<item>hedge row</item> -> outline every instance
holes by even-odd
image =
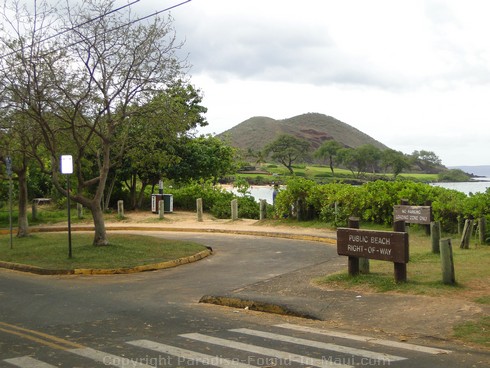
[[[490,215],[490,191],[469,196],[461,192],[427,184],[405,181],[375,181],[358,186],[336,183],[319,185],[309,180],[302,178],[296,178],[289,181],[285,189],[280,191],[276,199],[275,207],[276,215],[281,217],[290,216],[292,209],[297,207],[298,199],[310,215],[337,226],[344,226],[350,216],[356,216],[365,221],[380,224],[391,225],[393,220],[393,206],[400,203],[402,199],[407,200],[410,205],[423,205],[430,201],[433,209],[434,220],[439,221],[445,231],[455,231],[459,221],[465,218],[478,218]]]

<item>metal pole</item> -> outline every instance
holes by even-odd
[[[68,258],[72,258],[72,251],[71,232],[71,215],[70,211],[71,207],[70,202],[70,175],[67,175],[67,200],[68,220],[68,243],[69,249],[68,254]]]
[[[13,231],[12,210],[12,194],[13,190],[12,185],[12,176],[10,173],[9,178],[9,221],[10,241],[10,249],[13,249]]]
[[[9,178],[9,221],[10,243],[10,249],[14,248],[13,247],[13,232],[12,211],[12,191],[13,193],[12,184],[12,161],[10,156],[6,156],[6,166],[7,174]]]

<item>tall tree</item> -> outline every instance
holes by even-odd
[[[286,167],[291,174],[295,174],[292,166],[294,162],[300,161],[306,159],[308,156],[308,152],[310,148],[310,144],[306,140],[300,139],[288,134],[283,134],[264,148],[266,156],[270,154],[272,159],[279,162]]]
[[[121,127],[116,137],[130,135],[127,147],[121,154],[116,167],[118,176],[113,175],[113,180],[124,180],[130,192],[131,208],[140,208],[144,197],[145,190],[148,185],[155,185],[159,180],[164,178],[170,167],[178,163],[180,159],[175,147],[181,144],[181,140],[188,135],[192,135],[195,127],[207,125],[204,115],[207,109],[201,105],[202,99],[201,92],[191,85],[182,81],[178,81],[157,95],[149,102],[142,106],[131,106],[132,113],[127,120],[127,124]]]
[[[196,138],[183,138],[176,147],[176,153],[180,159],[178,163],[169,167],[166,173],[167,177],[181,183],[193,180],[204,179],[204,180],[211,179],[215,183],[223,176],[236,172],[237,167],[235,161],[236,150],[218,138],[210,136],[204,136]]]
[[[442,167],[442,162],[440,158],[432,151],[422,150],[418,151],[416,150],[411,154],[413,164],[419,167],[423,172],[428,173],[436,173],[440,172],[443,168]]]
[[[358,160],[366,169],[369,168],[372,173],[376,172],[382,154],[380,149],[371,144],[364,144],[354,149],[357,151]]]
[[[383,151],[381,159],[381,164],[385,171],[386,172],[389,168],[393,174],[395,179],[401,173],[406,169],[410,168],[410,164],[408,159],[402,152],[391,149],[387,149]]]
[[[74,200],[89,208],[92,214],[95,228],[93,245],[104,245],[108,244],[101,203],[112,162],[112,155],[116,147],[120,152],[126,149],[130,135],[121,135],[115,140],[119,126],[126,125],[133,104],[142,105],[151,100],[161,90],[180,77],[184,67],[175,54],[182,45],[177,42],[170,18],[153,17],[151,21],[137,21],[127,7],[115,13],[113,0],[84,0],[77,3],[67,2],[65,8],[58,8],[54,14],[44,3],[35,3],[33,7],[45,6],[37,14],[41,14],[45,21],[32,25],[32,16],[27,7],[14,6],[15,22],[7,23],[15,30],[13,39],[3,43],[11,49],[10,60],[11,65],[22,65],[24,76],[18,81],[16,77],[8,78],[8,91],[12,101],[17,101],[16,108],[29,114],[41,129],[45,145],[51,159],[50,169],[55,187],[61,192],[67,194],[59,173],[59,159],[62,154],[72,154],[76,181],[75,191],[69,193]],[[40,33],[52,30],[62,35],[50,38]],[[27,39],[30,46],[17,47]],[[2,72],[2,77],[11,72],[9,67]],[[54,27],[45,27],[50,22]]]
[[[34,4],[32,13],[28,13],[25,7],[18,1],[5,2],[0,10],[0,82],[0,105],[1,109],[0,138],[0,160],[6,162],[8,156],[12,166],[12,172],[17,175],[19,192],[18,199],[18,224],[17,237],[28,236],[28,220],[27,216],[28,196],[28,174],[29,168],[33,163],[35,155],[40,149],[39,145],[42,139],[40,131],[33,121],[29,106],[35,101],[32,96],[36,82],[41,86],[46,86],[46,82],[39,77],[39,70],[43,68],[37,61],[36,55],[39,51],[39,45],[46,37],[52,24],[50,20],[54,10],[46,3],[41,1]]]
[[[315,157],[328,160],[329,166],[331,170],[333,177],[334,175],[334,161],[339,151],[343,146],[338,142],[334,140],[328,140],[323,143],[314,153]]]

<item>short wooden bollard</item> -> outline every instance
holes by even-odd
[[[158,207],[159,219],[164,219],[164,200],[159,200],[158,203]]]
[[[124,216],[124,201],[122,200],[118,200],[117,203],[118,213],[118,217],[123,218]]]
[[[473,228],[473,220],[467,219],[464,226],[460,244],[460,248],[463,249],[469,249],[470,239],[471,241],[471,236]]]
[[[234,220],[238,220],[238,203],[237,199],[233,199],[231,202],[231,220],[236,221]]]
[[[262,220],[266,218],[266,212],[267,204],[266,200],[262,199],[261,199],[259,203],[260,203],[260,210],[259,219]]]
[[[441,231],[440,222],[436,221],[435,222],[431,222],[430,226],[431,228],[430,235],[431,233],[431,239],[432,253],[438,254],[440,251],[439,246],[441,235]]]
[[[199,222],[203,222],[203,205],[202,198],[198,198],[196,201],[197,215],[197,221]]]
[[[441,270],[442,268],[442,283],[449,285],[453,285],[456,283],[455,276],[453,256],[451,241],[451,239],[444,239],[440,241]]]

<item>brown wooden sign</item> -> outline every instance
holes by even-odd
[[[408,223],[419,224],[431,224],[431,206],[421,206],[399,205],[394,205],[394,221],[404,221]]]
[[[408,233],[402,232],[375,231],[369,230],[363,230],[348,228],[337,228],[337,254],[347,256],[390,261],[396,263],[409,263],[409,248]]]

